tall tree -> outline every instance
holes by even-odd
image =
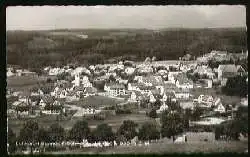
[[[80,142],[84,139],[87,139],[90,133],[90,128],[89,130],[88,123],[84,120],[80,120],[82,121],[77,121],[74,125],[70,131],[70,138],[79,142]]]
[[[123,120],[123,123],[120,127],[117,132],[118,135],[121,135],[126,136],[124,137],[128,140],[131,140],[133,138],[137,135],[136,129],[137,125],[134,121],[129,120],[125,120],[124,122]]]
[[[157,128],[155,124],[147,122],[148,123],[144,123],[139,130],[138,137],[141,140],[150,140],[159,139],[160,137],[160,132]]]
[[[201,116],[203,113],[203,111],[201,107],[197,106],[195,106],[193,111],[192,114],[191,119],[194,120],[199,120]]]
[[[38,132],[38,141],[40,146],[43,141],[43,148],[45,148],[45,143],[48,142],[49,142],[49,136],[48,131],[43,128],[40,128]]]
[[[173,111],[167,112],[169,111],[165,111],[162,113],[161,120],[161,131],[162,137],[168,137],[168,138],[172,137],[174,142],[175,138],[175,136],[183,132],[184,124],[183,125],[183,120],[180,114],[181,113],[175,112],[177,111]]]
[[[222,92],[226,94],[227,95],[232,96],[236,96],[245,97],[248,93],[248,85],[246,81],[247,76],[238,76],[230,78],[227,81],[226,85],[223,87],[222,88]]]
[[[109,125],[105,124],[101,124],[99,125],[98,125],[96,129],[95,129],[93,133],[96,141],[113,141],[115,137],[114,138],[114,134],[111,127]]]
[[[8,128],[8,146],[9,144],[8,148],[8,152],[11,154],[15,152],[17,148],[16,146],[16,142],[17,138],[16,140],[16,135],[11,128]]]
[[[49,141],[52,142],[61,142],[63,141],[65,136],[65,132],[64,128],[63,128],[57,123],[55,123],[51,125],[48,131],[49,135]]]
[[[157,118],[157,116],[156,109],[154,109],[150,110],[150,112],[148,114],[149,117],[153,118]]]
[[[25,142],[33,144],[31,146],[31,153],[33,153],[34,144],[37,142],[38,142],[38,135],[39,127],[37,122],[30,120],[26,122],[23,127],[20,131],[19,135],[19,139],[21,142]]]

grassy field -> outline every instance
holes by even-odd
[[[158,141],[147,146],[143,145],[139,146],[140,145],[134,146],[121,146],[105,148],[101,148],[97,149],[93,148],[86,148],[68,151],[58,152],[52,153],[55,154],[65,153],[74,154],[92,154],[96,153],[103,154],[136,154],[151,153],[155,154],[172,153],[207,153],[230,152],[245,152],[248,148],[248,140],[244,139],[240,141],[215,141],[214,138],[214,134],[210,132],[196,133],[189,132],[187,133],[186,134],[188,139],[187,143],[174,143],[173,144],[172,139],[165,138],[158,140]],[[204,137],[208,139],[208,141],[204,141]]]
[[[91,96],[84,98],[79,101],[69,103],[72,104],[73,104],[77,106],[86,107],[90,107],[97,108],[105,106],[110,106],[115,105],[119,103],[123,102],[123,100],[119,100],[114,98],[112,98],[101,96]]]
[[[221,141],[208,142],[202,141],[198,141],[196,142],[192,142],[182,143],[176,144],[178,143],[172,143],[168,142],[158,143],[152,144],[148,146],[137,146],[123,147],[111,148],[100,153],[109,154],[114,153],[118,154],[137,153],[157,153],[155,154],[164,153],[196,153],[200,152],[205,153],[228,152],[244,152],[247,148],[248,150],[248,143],[244,141],[229,141],[231,142]]]
[[[8,77],[7,80],[7,88],[10,88],[18,90],[26,90],[33,87],[38,85],[38,83],[39,83],[46,80],[48,78],[46,77],[41,77],[25,76],[15,76],[11,77]]]

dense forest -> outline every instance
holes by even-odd
[[[127,29],[125,30],[71,30],[37,31],[7,31],[7,63],[22,66],[23,68],[36,69],[49,65],[56,66],[64,65],[69,63],[84,64],[91,64],[104,63],[113,61],[129,59],[128,60],[142,61],[148,56],[156,56],[157,60],[175,60],[187,53],[196,56],[209,52],[212,50],[226,50],[229,52],[238,53],[247,49],[247,37],[245,28],[233,28],[223,29],[168,29],[157,31],[144,29],[140,30]],[[88,36],[88,38],[84,39],[77,36],[83,34]]]

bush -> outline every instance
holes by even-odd
[[[144,123],[140,129],[139,130],[138,136],[139,140],[144,140],[144,141],[148,140],[152,140],[159,139],[160,137],[160,131],[158,130],[157,129],[155,124],[149,123]]]
[[[133,112],[129,109],[116,109],[115,113],[116,111],[116,114],[131,114]]]
[[[148,116],[152,118],[157,118],[158,116],[157,117],[156,109],[152,109],[149,113],[147,113]]]
[[[223,87],[222,88],[222,93],[223,93],[230,96],[236,96],[245,97],[248,93],[248,86],[246,80],[246,76],[235,76],[237,77],[229,78],[227,81],[226,85]]]
[[[96,114],[98,115],[94,115],[94,120],[105,120],[106,116],[103,114]]]

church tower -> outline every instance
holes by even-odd
[[[75,86],[80,86],[80,74],[76,74],[75,76],[75,80],[74,83],[75,81]]]

